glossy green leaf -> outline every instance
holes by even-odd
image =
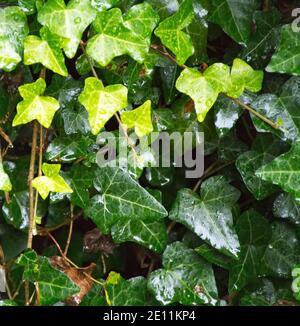
[[[177,62],[180,64],[184,64],[187,59],[194,53],[194,48],[190,36],[181,30],[189,25],[192,21],[194,17],[193,9],[191,0],[184,0],[178,11],[172,16],[167,18],[162,22],[159,25],[155,31],[155,35],[159,37],[164,45],[172,51],[176,56]]]
[[[165,208],[152,196],[133,179],[131,177],[129,173],[119,168],[104,167],[98,169],[95,174],[94,185],[99,194],[92,198],[89,205],[85,210],[85,214],[92,219],[102,232],[108,233],[115,223],[119,221],[126,223],[127,219],[134,220],[155,221],[162,220],[167,214]]]
[[[249,40],[251,32],[251,27],[253,14],[257,6],[258,2],[257,0],[243,0],[242,2],[238,2],[234,0],[213,0],[212,2],[214,7],[212,12],[210,16],[210,21],[220,25],[225,32],[238,43],[245,45]]]
[[[118,111],[124,109],[127,105],[127,89],[125,86],[117,84],[104,87],[101,81],[93,77],[90,77],[85,80],[85,86],[84,90],[80,95],[78,99],[81,104],[85,107],[88,112],[89,116],[89,121],[92,129],[92,133],[96,135],[104,126],[107,121]]]
[[[43,64],[47,68],[63,76],[67,76],[68,74],[67,68],[66,68],[63,55],[60,48],[62,40],[54,34],[50,32],[47,28],[41,28],[40,33],[41,37],[33,35],[27,36],[24,42],[24,64],[29,65],[39,63]]]
[[[177,198],[169,215],[170,219],[183,224],[190,229],[204,240],[209,242],[215,248],[226,254],[237,257],[240,249],[239,242],[233,226],[231,209],[233,205],[239,198],[239,191],[227,183],[224,177],[217,176],[209,179],[203,183],[201,190],[201,197],[189,190],[185,189],[179,191]]]
[[[285,193],[281,193],[276,199],[273,204],[273,212],[276,217],[282,219],[287,220],[298,225],[300,224],[300,206],[293,197],[289,194]]]
[[[191,249],[188,248],[183,244],[179,242],[175,242],[167,247],[163,255],[163,269],[159,269],[151,273],[148,280],[148,288],[154,293],[155,297],[161,304],[165,305],[173,303],[179,303],[185,305],[198,305],[204,304],[215,305],[217,302],[218,295],[213,271],[211,265],[204,260]]]
[[[261,200],[267,197],[279,189],[270,183],[262,180],[255,175],[255,171],[262,166],[272,161],[275,157],[279,155],[288,149],[286,145],[277,138],[276,138],[270,134],[266,135],[261,135],[257,137],[251,151],[246,152],[240,155],[236,161],[236,166],[241,175],[244,182],[249,190],[254,196],[257,200]]]
[[[265,116],[280,127],[276,130],[252,115],[252,120],[256,128],[260,132],[271,132],[278,136],[284,140],[296,140],[299,138],[300,128],[298,107],[300,102],[299,92],[300,88],[300,77],[292,77],[279,88],[280,95],[272,94],[263,94],[257,97],[251,104],[257,111]]]
[[[135,110],[123,112],[121,116],[122,122],[127,128],[135,128],[135,132],[139,138],[147,135],[153,131],[153,128],[151,114],[151,101],[146,101],[145,103],[136,109]]]
[[[265,165],[256,171],[256,175],[260,178],[264,180],[268,181],[280,186],[284,190],[292,194],[298,203],[300,200],[300,195],[299,178],[300,174],[299,169],[300,147],[300,143],[296,142],[288,153],[282,155],[276,158],[276,159]]]
[[[273,56],[269,64],[266,69],[269,72],[288,73],[286,74],[300,75],[300,57],[299,53],[300,45],[300,36],[298,32],[293,30],[292,25],[284,25],[281,29],[281,39],[280,44],[276,52]]]
[[[23,99],[17,106],[17,114],[13,121],[13,126],[25,124],[34,120],[38,120],[40,124],[46,128],[49,128],[52,122],[55,112],[59,109],[59,104],[57,100],[51,97],[42,96],[46,88],[46,84],[44,79],[40,78],[35,82],[30,84],[26,84],[19,87],[19,91]]]
[[[238,261],[234,261],[230,266],[229,287],[229,292],[238,291],[251,281],[256,280],[259,275],[260,271],[261,260],[263,256],[271,235],[271,229],[269,223],[260,214],[253,210],[249,210],[240,216],[236,224],[236,228],[241,246],[241,253]]]
[[[264,68],[269,61],[277,43],[278,35],[278,31],[277,27],[280,21],[280,13],[277,9],[273,8],[268,11],[256,11],[253,16],[256,27],[255,33],[253,33],[246,47],[242,50],[241,54],[241,58],[245,60],[250,64],[255,66],[257,68]]]
[[[99,11],[104,11],[109,9],[119,4],[120,2],[120,0],[91,0],[91,5],[96,9]]]
[[[43,199],[47,198],[49,194],[50,191],[54,192],[63,193],[72,193],[73,191],[65,181],[59,174],[59,173],[61,166],[60,164],[50,164],[44,163],[42,167],[42,170],[44,174],[44,176],[37,177],[32,181],[32,185],[39,193]]]
[[[96,10],[91,5],[91,0],[72,0],[66,5],[64,0],[48,0],[39,11],[38,18],[39,23],[49,28],[52,33],[56,34],[65,39],[65,43],[63,48],[68,58],[73,58],[75,55],[85,29],[92,23],[96,16]]]
[[[125,222],[121,221],[113,225],[111,232],[114,242],[119,243],[130,241],[135,242],[148,248],[158,253],[162,253],[167,244],[167,230],[164,222],[149,222],[141,220],[130,220],[130,219]]]
[[[207,244],[202,244],[202,245],[196,248],[195,251],[206,260],[210,263],[228,270],[233,260],[229,257],[224,255],[212,247]]]
[[[0,8],[0,69],[2,69],[9,72],[15,69],[18,63],[22,61],[23,43],[25,38],[29,31],[27,23],[27,19],[25,14],[17,7],[13,6],[11,7]]]
[[[121,277],[112,282],[108,280],[112,277],[112,272],[108,277],[107,283],[105,287],[106,291],[106,296],[110,306],[146,306],[153,305],[155,301],[152,295],[147,288],[147,280],[142,277],[136,277],[126,280]]]
[[[276,222],[272,224],[272,236],[262,259],[262,263],[266,266],[262,271],[267,275],[282,277],[290,277],[292,269],[299,261],[300,257],[299,241],[296,234],[294,229],[286,223]]]
[[[7,192],[11,191],[12,187],[12,185],[9,176],[5,173],[2,162],[0,159],[0,190]]]
[[[134,59],[139,62],[143,62],[145,59],[149,49],[151,33],[158,22],[158,16],[151,6],[147,3],[143,3],[132,7],[123,17],[121,10],[116,8],[98,13],[96,19],[93,23],[93,26],[97,34],[89,39],[87,46],[87,54],[102,66],[106,66],[114,57],[126,54],[130,55]]]
[[[40,256],[38,257],[36,253],[31,250],[29,250],[22,254],[19,258],[17,262],[19,265],[24,266],[24,279],[32,282],[36,282],[39,286],[40,297],[40,301],[42,305],[52,305],[56,303],[60,302],[77,293],[81,290],[81,289],[62,272],[54,268],[51,264],[48,258]]]

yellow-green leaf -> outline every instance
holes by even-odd
[[[40,33],[41,37],[33,35],[26,37],[24,44],[24,63],[27,65],[31,65],[37,63],[41,63],[47,68],[58,74],[63,76],[67,76],[68,72],[64,62],[64,57],[61,51],[60,47],[62,43],[62,39],[53,34],[46,28],[41,28]]]
[[[50,191],[60,193],[72,193],[73,191],[65,181],[59,174],[61,166],[60,164],[50,164],[44,163],[42,167],[42,170],[44,174],[44,176],[37,177],[32,181],[32,185],[38,192],[43,199],[46,199],[48,196]]]
[[[127,105],[127,89],[125,86],[118,84],[104,87],[102,82],[96,78],[90,77],[85,80],[85,84],[84,91],[80,95],[78,99],[81,104],[85,107],[88,112],[89,116],[89,121],[92,131],[94,135],[98,134],[100,130],[104,127],[105,123],[118,111],[124,109]]]
[[[1,160],[0,162],[0,190],[7,192],[11,191],[12,187],[9,177],[5,172],[3,168],[3,165]]]
[[[135,128],[135,132],[139,138],[147,135],[153,131],[153,128],[151,116],[151,101],[149,100],[142,105],[141,106],[134,110],[122,113],[122,121],[127,128]]]
[[[53,119],[55,113],[59,108],[59,102],[55,98],[46,96],[41,96],[44,92],[46,88],[46,84],[43,78],[39,78],[36,82],[24,85],[19,87],[19,91],[24,101],[19,102],[17,106],[17,114],[13,121],[13,126],[25,124],[34,120],[38,120],[40,124],[46,128],[49,128]]]

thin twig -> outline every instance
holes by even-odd
[[[0,126],[0,135],[8,144],[10,148],[13,148],[14,147],[12,142],[8,135],[7,135],[4,131]]]
[[[34,191],[32,185],[32,181],[34,178],[35,161],[36,157],[37,133],[38,135],[38,124],[35,120],[34,123],[32,140],[32,144],[30,162],[29,173],[28,177],[29,189],[29,222],[28,235],[27,248],[32,248],[33,233],[34,227],[35,218],[34,213]]]
[[[189,67],[187,67],[187,66],[183,64],[184,65],[179,65],[176,59],[177,58],[175,58],[164,49],[165,50],[160,50],[161,46],[159,45],[152,44],[150,47],[159,54],[164,57],[168,59],[177,65],[184,69]]]
[[[74,208],[72,204],[70,204],[70,220],[69,231],[67,240],[64,252],[64,256],[68,256],[67,255],[71,240],[73,231],[73,223],[74,219],[73,221],[74,215]]]

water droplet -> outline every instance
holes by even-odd
[[[74,20],[75,24],[79,24],[81,22],[81,18],[80,17],[76,17]]]
[[[13,15],[15,16],[13,17],[16,22],[20,20],[20,16],[16,14],[17,15]]]
[[[268,246],[269,249],[273,249],[273,247],[271,244],[269,245]]]

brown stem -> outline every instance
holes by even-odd
[[[36,157],[37,136],[38,132],[38,124],[35,120],[34,122],[32,140],[32,144],[30,160],[29,172],[28,176],[29,192],[29,224],[28,235],[27,248],[32,248],[33,233],[34,227],[35,218],[34,213],[34,191],[32,185],[32,181],[34,178],[35,163]]]
[[[74,208],[72,204],[70,206],[70,220],[69,231],[67,240],[64,252],[64,256],[68,256],[67,255],[71,240],[73,231],[74,212]]]
[[[187,66],[183,64],[184,65],[179,65],[176,59],[164,49],[165,50],[162,50],[160,45],[157,45],[153,44],[149,47],[159,54],[164,57],[171,61],[179,66],[184,69],[188,67]]]
[[[12,142],[8,135],[7,135],[4,131],[0,126],[0,135],[8,144],[10,148],[13,148],[14,147]]]

